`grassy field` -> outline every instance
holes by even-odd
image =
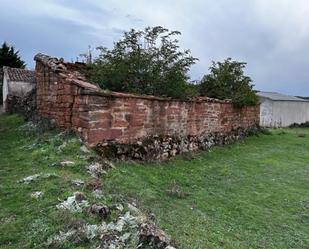
[[[143,209],[154,213],[161,227],[176,240],[179,247],[188,249],[201,248],[309,248],[309,129],[288,129],[284,130],[273,130],[271,135],[263,135],[248,138],[241,142],[222,148],[215,148],[210,151],[176,158],[169,162],[157,164],[120,163],[103,178],[103,189],[107,196],[115,196],[119,199],[136,200]],[[42,248],[48,237],[63,229],[68,221],[74,218],[67,214],[59,213],[54,207],[78,188],[70,182],[75,179],[87,180],[88,176],[84,166],[90,163],[88,157],[80,149],[80,143],[74,136],[66,135],[59,136],[52,132],[37,134],[29,132],[21,119],[16,116],[0,116],[0,248]],[[42,172],[53,174],[47,179],[40,179],[34,184],[23,184],[17,182],[24,177]],[[74,167],[54,167],[50,165],[65,160],[75,161]],[[30,197],[34,191],[44,191],[43,198],[35,199]],[[60,248],[89,248],[86,244],[79,247],[67,245]],[[80,213],[81,218],[86,220],[90,223],[94,221]],[[87,189],[82,189],[87,195],[92,195]]]
[[[209,152],[198,153],[193,160],[180,157],[170,162],[162,164],[139,165],[132,163],[124,163],[115,170],[109,173],[105,180],[106,188],[117,193],[121,193],[125,196],[136,198],[141,201],[142,206],[151,210],[156,214],[162,228],[176,239],[180,247],[189,249],[200,248],[281,248],[309,248],[309,129],[274,130],[272,135],[262,135],[258,137],[250,137],[241,142],[222,148],[216,148]]]
[[[86,181],[89,177],[85,168],[89,163],[88,158],[92,153],[85,154],[80,150],[81,144],[79,140],[74,136],[69,134],[58,134],[54,132],[47,132],[41,133],[24,124],[21,118],[17,116],[0,116],[0,248],[46,248],[46,242],[50,236],[56,235],[60,231],[65,231],[74,221],[83,220],[93,224],[95,220],[82,213],[73,215],[67,212],[61,212],[56,209],[56,205],[76,191],[82,191],[88,196],[90,200],[94,200],[90,191],[82,187],[78,187],[72,184],[72,180],[78,179]],[[51,174],[37,178],[37,180],[28,184],[18,182],[24,178],[36,174]],[[88,248],[87,244],[77,247],[69,243],[60,246],[51,248]],[[37,199],[31,197],[31,194],[38,191],[43,192],[43,196]],[[58,163],[68,161],[74,162],[74,165],[69,165],[65,167],[59,167]]]

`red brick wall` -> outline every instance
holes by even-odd
[[[180,136],[197,135],[216,132],[227,133],[240,127],[247,128],[259,123],[259,106],[240,109],[235,109],[231,102],[211,99],[198,100],[192,101],[185,101],[166,99],[148,96],[136,96],[131,94],[113,93],[108,93],[101,90],[97,87],[86,82],[77,79],[67,74],[54,72],[56,71],[37,60],[36,68],[37,84],[37,98],[38,110],[41,115],[55,120],[57,125],[61,128],[72,128],[80,133],[81,135],[90,146],[94,146],[100,142],[112,140],[121,143],[130,143],[148,136],[155,135],[175,135]]]

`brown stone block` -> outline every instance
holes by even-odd
[[[89,121],[81,119],[81,118],[76,117],[72,117],[71,122],[72,122],[72,126],[78,129],[79,127],[84,128],[90,128],[90,124]]]
[[[90,111],[89,113],[89,117],[92,121],[107,120],[112,120],[113,118],[113,117],[109,112],[101,111]]]
[[[114,128],[112,125],[112,121],[108,119],[104,120],[96,121],[88,121],[89,123],[89,128],[96,129],[109,129],[113,127]]]
[[[109,103],[109,99],[107,97],[101,96],[88,96],[88,103],[86,104],[99,104],[105,106],[107,106]]]
[[[121,127],[125,128],[129,126],[129,122],[125,120],[113,120],[112,123],[112,127]]]

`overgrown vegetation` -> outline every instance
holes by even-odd
[[[306,123],[297,124],[299,123],[294,123],[289,126],[291,128],[309,128],[309,122],[304,122]]]
[[[246,63],[233,61],[230,57],[223,62],[214,62],[210,68],[210,74],[204,76],[201,82],[200,89],[200,94],[206,96],[214,98],[223,99],[231,99],[236,107],[253,106],[257,104],[258,98],[255,93],[253,89],[252,81],[250,77],[244,74],[244,70]]]
[[[201,82],[197,81],[190,83],[188,73],[190,68],[198,59],[191,56],[190,50],[181,51],[176,36],[180,35],[180,31],[171,31],[158,25],[157,27],[148,27],[141,31],[132,30],[124,33],[124,35],[120,41],[116,42],[111,50],[104,47],[98,47],[100,54],[91,64],[92,56],[91,52],[82,55],[86,60],[90,67],[89,75],[90,80],[97,83],[104,89],[114,91],[178,98],[188,98],[198,96],[206,96],[221,99],[232,99],[235,107],[251,106],[257,104],[257,97],[254,92],[251,78],[244,75],[244,70],[246,63],[233,61],[229,58],[223,62],[214,62],[210,69],[210,74],[204,76]]]
[[[93,81],[98,83],[103,88],[114,91],[127,92],[160,96],[169,96],[179,98],[184,98],[192,93],[188,81],[188,71],[197,59],[191,56],[190,50],[180,51],[178,41],[175,37],[181,33],[177,31],[170,31],[162,27],[158,26],[151,28],[149,27],[142,31],[137,31],[133,29],[129,32],[125,32],[123,37],[120,41],[116,42],[111,50],[103,47],[99,47],[100,54],[91,66],[90,76]]]

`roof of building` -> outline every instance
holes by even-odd
[[[17,68],[3,67],[4,74],[7,75],[9,80],[12,81],[25,82],[34,83],[36,82],[35,75],[35,71],[23,69]]]
[[[302,99],[309,100],[309,97],[299,96],[295,96]]]
[[[261,91],[256,94],[260,97],[262,97],[270,99],[274,101],[294,101],[305,102],[309,100],[307,100],[293,96],[291,96],[279,93],[273,92],[267,92]]]

